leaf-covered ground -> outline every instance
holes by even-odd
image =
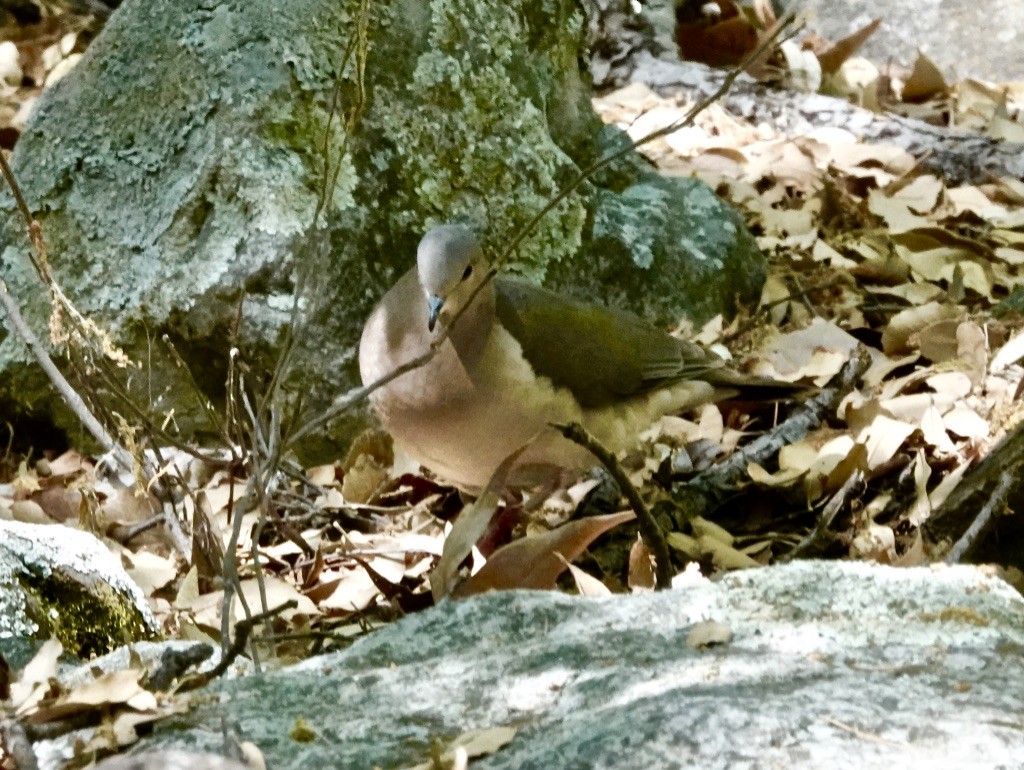
[[[921,170],[921,160],[894,146],[864,144],[845,130],[825,127],[794,139],[748,124],[713,105],[694,124],[642,148],[661,173],[700,177],[743,212],[771,264],[760,305],[731,320],[717,319],[703,328],[677,330],[734,357],[744,368],[774,377],[824,386],[862,346],[871,360],[867,373],[823,426],[784,448],[771,464],[748,464],[746,480],[719,512],[688,520],[667,534],[678,572],[699,569],[706,574],[767,564],[800,553],[910,565],[942,557],[946,544],[925,542],[920,526],[1020,417],[1024,259],[1024,181],[994,178],[982,185],[951,185]],[[247,491],[247,477],[172,450],[165,454],[166,470],[188,483],[180,508],[193,537],[191,562],[187,564],[152,518],[151,499],[126,479],[98,472],[94,461],[75,452],[5,457],[0,486],[0,517],[81,527],[103,537],[146,593],[169,638],[218,639],[224,602],[224,553],[235,531],[239,584],[250,611],[294,601],[295,607],[275,617],[262,648],[280,663],[301,658],[431,603],[433,592],[475,572],[459,589],[464,594],[497,586],[561,587],[587,594],[653,589],[651,554],[619,515],[573,519],[581,502],[591,506],[602,488],[596,478],[512,506],[487,493],[471,505],[396,455],[385,437],[371,432],[357,439],[347,459],[282,478],[266,504],[238,519],[234,510]],[[788,406],[708,405],[690,414],[666,417],[642,436],[638,450],[624,460],[633,480],[653,503],[672,502],[664,488],[718,461],[786,417]],[[56,15],[32,28],[9,25],[0,52],[0,79],[8,84],[0,108],[0,144],[11,146],[38,91],[70,66],[91,19]],[[915,115],[947,119],[1003,138],[1021,135],[1021,86],[938,82],[924,68],[912,83]],[[680,118],[690,106],[635,84],[593,100],[599,114],[637,139]],[[137,680],[108,683],[111,705],[139,697]],[[570,560],[590,547],[591,554],[561,576]],[[234,598],[232,621],[245,615],[240,601]],[[1021,585],[1021,574],[1009,566],[1006,574]],[[44,698],[38,708],[57,708]]]

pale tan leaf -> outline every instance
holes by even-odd
[[[871,37],[881,24],[882,18],[877,18],[845,37],[834,43],[825,51],[819,53],[818,57],[822,71],[826,73],[834,73],[852,56],[857,53],[867,40]]]
[[[707,536],[700,536],[697,540],[702,553],[710,555],[713,563],[716,568],[724,570],[735,570],[761,567],[761,564],[746,554],[722,542],[716,538]]]
[[[927,56],[919,52],[912,72],[903,87],[902,97],[905,102],[922,102],[930,99],[948,94],[949,87],[937,66]]]
[[[590,575],[580,568],[567,561],[561,554],[556,552],[555,556],[561,560],[572,576],[576,585],[579,595],[588,597],[607,596],[611,595],[610,589],[598,579]]]
[[[357,612],[373,605],[380,595],[380,590],[366,570],[361,565],[352,569],[336,570],[325,570],[321,575],[321,584],[334,587],[327,596],[320,597],[316,604],[321,611],[330,610],[339,610],[347,612]],[[405,572],[404,564],[385,558],[372,558],[367,563],[371,568],[391,583],[399,583]]]
[[[699,516],[694,516],[689,522],[695,536],[700,539],[705,537],[712,538],[728,546],[732,546],[735,539],[729,532],[719,525],[704,518]]]
[[[894,286],[879,286],[871,285],[863,287],[869,292],[879,294],[884,294],[902,298],[912,305],[922,305],[937,299],[944,293],[941,288],[932,283],[924,282],[904,283]]]
[[[197,601],[200,596],[198,582],[198,571],[196,567],[192,566],[181,581],[173,605],[179,609],[186,609],[190,607]]]
[[[94,680],[64,694],[55,701],[42,707],[28,717],[29,723],[38,724],[65,718],[78,714],[119,705],[123,705],[139,711],[155,711],[157,704],[155,696],[141,687],[139,681],[143,671],[127,669],[102,674]]]
[[[944,189],[944,183],[935,176],[926,174],[916,178],[908,184],[892,194],[892,197],[906,204],[910,210],[919,214],[926,214],[934,210],[939,201]]]
[[[815,241],[811,254],[812,258],[816,261],[826,263],[838,268],[849,268],[854,267],[857,263],[853,260],[847,258],[823,240],[819,239]]]
[[[344,475],[341,488],[342,496],[346,502],[358,504],[369,502],[374,494],[388,478],[388,469],[381,465],[376,458],[368,454],[359,454]]]
[[[336,475],[337,471],[336,466],[334,463],[322,465],[314,466],[307,469],[306,474],[309,483],[323,487],[336,483]]]
[[[960,308],[932,302],[922,306],[910,308],[900,312],[891,319],[882,336],[883,351],[888,355],[902,355],[913,351],[916,340],[912,339],[925,328],[940,321],[961,321],[964,311]]]
[[[295,601],[297,606],[280,614],[279,617],[287,619],[299,614],[306,615],[318,615],[320,611],[316,607],[307,597],[303,596],[293,584],[280,578],[268,575],[263,580],[263,586],[266,597],[266,605],[264,609],[260,596],[260,590],[259,581],[253,578],[240,581],[239,585],[251,611],[255,614],[267,610],[276,608],[289,601]],[[245,617],[238,597],[235,596],[233,610],[237,617]]]
[[[680,532],[673,531],[666,534],[666,541],[669,546],[675,550],[679,551],[692,560],[700,559],[701,553],[699,541],[695,538]]]
[[[693,649],[704,649],[729,643],[733,637],[731,629],[723,623],[713,620],[705,620],[697,623],[687,631],[685,641],[686,645]]]
[[[891,197],[881,190],[876,189],[869,192],[868,207],[870,212],[881,218],[892,233],[901,233],[929,226],[931,224],[928,219],[915,213],[906,201]]]
[[[790,486],[802,477],[806,472],[806,470],[794,469],[781,469],[774,473],[769,472],[758,463],[747,462],[747,474],[754,483],[770,487],[783,487]]]
[[[127,561],[126,570],[131,578],[142,590],[145,596],[151,596],[153,592],[169,584],[177,575],[178,571],[176,562],[172,559],[162,557],[149,551],[141,550],[134,553],[124,552],[121,557]]]
[[[959,321],[951,319],[934,322],[926,326],[911,338],[911,342],[915,343],[924,357],[935,363],[940,363],[958,358],[959,344],[957,340],[957,331],[960,325]]]
[[[29,662],[20,672],[16,681],[11,684],[10,693],[10,703],[20,712],[31,707],[38,698],[34,699],[32,703],[28,702],[38,685],[43,685],[56,676],[58,660],[63,653],[63,646],[58,640],[51,638],[43,643]],[[37,697],[42,698],[43,693],[39,692]]]
[[[872,362],[862,378],[865,385],[870,388],[874,388],[882,382],[892,371],[912,364],[919,360],[920,354],[912,353],[899,358],[891,358],[885,355],[877,355],[873,357]]]
[[[987,336],[982,328],[972,321],[965,321],[958,326],[956,331],[957,349],[957,356],[959,360],[967,364],[966,373],[974,387],[978,387],[984,379],[988,364],[988,341]]]
[[[81,454],[73,450],[68,450],[55,459],[49,462],[50,475],[58,477],[72,475],[80,472],[84,470],[92,470],[92,465],[84,460]]]
[[[977,187],[972,185],[966,185],[946,190],[946,199],[952,206],[954,215],[958,215],[969,212],[989,221],[1007,213],[1007,209],[993,201]]]
[[[986,438],[989,434],[989,424],[972,409],[965,405],[961,404],[943,416],[943,422],[947,430],[952,433],[965,438]]]
[[[819,384],[835,375],[859,344],[858,340],[831,321],[815,318],[807,328],[775,337],[753,361],[753,371],[789,381],[794,381],[804,378],[812,378]]]
[[[880,414],[858,435],[857,440],[866,446],[868,454],[867,461],[868,469],[873,470],[886,463],[897,453],[915,429],[915,426]]]
[[[1019,332],[1005,343],[993,357],[990,366],[990,371],[994,373],[1000,372],[1004,370],[1009,366],[1016,363],[1022,358],[1024,358],[1024,332]]]
[[[925,412],[920,421],[920,428],[925,441],[934,447],[938,452],[950,454],[954,453],[956,449],[946,430],[941,413],[935,406],[930,406]]]
[[[942,394],[954,400],[968,396],[971,392],[973,387],[971,380],[965,373],[955,371],[937,373],[927,377],[925,381],[936,393]]]

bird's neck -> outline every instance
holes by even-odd
[[[489,282],[470,303],[468,291],[465,302],[469,303],[462,315],[451,327],[449,339],[458,356],[465,365],[470,365],[478,359],[485,346],[494,321],[495,311],[495,296],[493,282]]]

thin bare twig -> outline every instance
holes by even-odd
[[[588,450],[602,463],[619,486],[637,517],[641,533],[655,555],[656,586],[659,591],[671,588],[672,574],[670,551],[663,532],[615,455],[601,444],[577,422],[567,424],[550,424],[566,438]]]
[[[78,418],[86,429],[105,450],[111,454],[120,467],[131,473],[135,466],[134,458],[110,434],[94,415],[80,395],[74,389],[57,367],[39,339],[24,320],[17,302],[9,292],[6,283],[0,278],[0,300],[14,329],[22,339],[67,406]]]
[[[814,556],[826,545],[828,538],[828,533],[835,519],[845,504],[851,492],[863,479],[863,471],[857,470],[850,475],[842,486],[826,503],[813,529],[798,543],[778,560],[781,564],[809,555]]]
[[[951,548],[945,559],[946,563],[953,564],[959,563],[974,550],[984,534],[991,526],[998,509],[1004,505],[1007,496],[1014,482],[1014,474],[1009,471],[1004,471],[1000,476],[998,484],[970,526]]]
[[[772,430],[741,448],[724,461],[707,469],[686,484],[689,488],[720,489],[733,487],[747,476],[747,465],[751,462],[762,463],[776,455],[781,448],[802,438],[810,431],[820,426],[826,414],[834,410],[843,397],[852,390],[856,382],[870,365],[870,359],[862,349],[850,359],[833,379],[815,395],[799,404],[788,418]]]

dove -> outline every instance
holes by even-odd
[[[641,433],[662,416],[751,391],[754,397],[778,397],[793,386],[731,370],[725,359],[695,343],[678,338],[625,312],[578,300],[502,274],[487,281],[490,268],[477,237],[465,226],[449,224],[431,228],[418,244],[416,264],[388,290],[366,320],[359,347],[359,367],[363,383],[368,385],[429,350],[434,342],[447,334],[429,361],[370,393],[371,407],[398,446],[436,476],[468,492],[479,493],[505,459],[521,450],[507,481],[509,487],[525,487],[551,479],[553,474],[585,470],[596,463],[588,451],[560,435],[551,425],[578,422],[605,447],[614,452],[633,446]]]

